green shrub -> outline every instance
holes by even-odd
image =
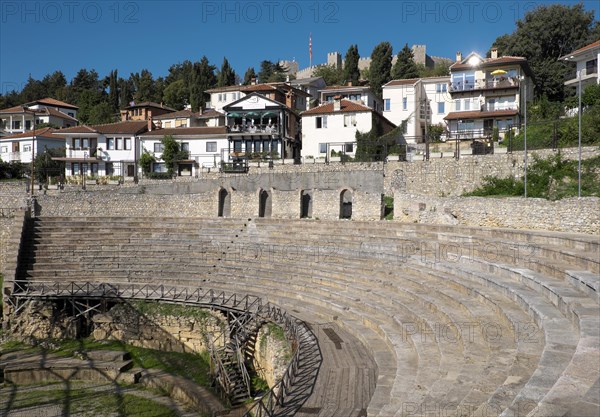
[[[165,180],[172,179],[172,174],[171,174],[167,172],[159,172],[161,173],[149,172],[151,173],[147,173],[146,176],[149,179],[158,179]]]

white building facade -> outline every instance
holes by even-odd
[[[45,152],[46,149],[59,149],[65,147],[65,138],[61,136],[52,134],[60,131],[50,128],[43,128],[18,134],[7,136],[0,138],[0,159],[5,162],[12,162],[31,163],[32,159],[39,154]]]
[[[449,92],[450,76],[446,77],[435,77],[399,80],[393,80],[384,85],[382,89],[383,99],[383,115],[393,123],[399,126],[403,125],[403,132],[406,143],[424,143],[428,127],[432,125],[446,126],[444,119],[452,109],[452,102]]]
[[[575,62],[576,66],[574,76],[565,82],[565,85],[577,88],[581,79],[582,91],[589,85],[596,84],[600,84],[600,73],[598,70],[598,64],[600,61],[600,40],[590,44],[559,58],[568,62]]]
[[[332,152],[346,154],[352,157],[356,154],[356,132],[365,133],[371,131],[375,123],[382,123],[382,133],[386,133],[396,127],[394,124],[377,112],[370,108],[354,101],[342,99],[335,99],[334,101],[326,103],[302,113],[302,155],[305,160],[316,158],[329,158]]]
[[[69,127],[78,125],[77,114],[78,107],[51,98],[47,98],[9,108],[0,110],[0,136],[3,136],[27,132],[32,130],[36,126],[43,124],[50,124],[59,128]]]

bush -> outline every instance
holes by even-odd
[[[167,172],[161,172],[159,173],[151,172],[146,175],[146,177],[149,179],[159,179],[163,180],[172,179],[172,174],[171,174]]]

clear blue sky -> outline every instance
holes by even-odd
[[[481,1],[298,1],[276,0],[227,2],[219,1],[116,1],[59,0],[55,1],[16,1],[0,0],[0,87],[2,93],[15,89],[20,90],[30,74],[37,79],[56,70],[62,70],[69,82],[80,68],[94,69],[103,77],[116,68],[123,77],[147,67],[155,77],[167,75],[170,65],[187,60],[195,61],[206,55],[211,63],[219,68],[225,55],[240,76],[251,65],[258,71],[261,60],[296,59],[301,69],[309,65],[309,34],[312,33],[313,64],[324,63],[328,52],[339,51],[343,56],[351,44],[358,44],[360,56],[369,56],[374,46],[383,41],[391,42],[395,53],[405,44],[426,44],[428,54],[453,58],[459,49],[465,55],[472,51],[485,53],[496,38],[515,29],[515,21],[537,5],[555,3],[573,4],[572,1],[533,1],[513,0]],[[596,19],[600,16],[600,1],[584,1],[586,10],[594,10]]]

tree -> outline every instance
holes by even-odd
[[[550,101],[562,101],[565,96],[564,79],[572,67],[558,59],[590,42],[590,38],[598,29],[598,22],[594,22],[594,11],[585,12],[582,2],[571,6],[562,4],[542,5],[527,13],[523,19],[517,21],[517,27],[512,34],[508,34],[498,37],[492,46],[498,48],[499,54],[526,57],[534,75],[535,96],[540,97],[546,95]]]
[[[173,82],[165,88],[163,96],[165,104],[170,107],[180,110],[183,109],[188,102],[188,96],[189,92],[187,88],[185,87],[185,83],[183,79],[180,79],[174,82]]]
[[[200,62],[195,62],[193,65],[192,75],[190,87],[190,102],[193,111],[197,111],[201,108],[204,109],[206,101],[209,97],[204,92],[216,85],[216,78],[214,72],[216,68],[210,64],[207,58],[204,55]]]
[[[373,49],[371,56],[371,62],[369,70],[370,80],[370,87],[376,96],[381,99],[382,97],[382,86],[390,80],[392,61],[392,45],[388,42],[382,42]]]
[[[103,101],[96,104],[89,110],[89,115],[86,119],[86,124],[102,124],[115,122],[116,116],[115,110],[110,103]]]
[[[110,72],[109,79],[109,96],[108,101],[110,105],[115,113],[119,108],[119,99],[118,76],[118,71],[115,69]]]
[[[134,87],[133,99],[137,102],[154,101],[156,93],[155,86],[155,82],[153,78],[152,73],[146,69],[144,69],[139,73],[131,73],[130,79]]]
[[[249,67],[246,71],[244,75],[243,85],[250,85],[254,78],[255,80],[257,76],[253,67]]]
[[[65,148],[49,148],[45,147],[44,151],[36,153],[35,162],[36,178],[41,184],[47,181],[49,177],[55,177],[64,175],[65,169],[65,161],[56,161],[51,158],[56,157],[65,157]]]
[[[343,70],[332,65],[320,65],[315,69],[313,73],[313,77],[323,77],[326,84],[330,86],[335,85],[340,85],[343,80]]]
[[[133,84],[130,80],[126,80],[123,78],[118,78],[119,100],[119,107],[122,108],[127,107],[133,99]]]
[[[153,163],[156,162],[156,158],[154,156],[144,149],[143,153],[140,157],[140,165],[144,174],[147,174],[151,172],[152,166]]]
[[[351,85],[355,86],[359,84],[360,73],[358,65],[360,57],[357,45],[351,45],[348,50],[345,56],[344,71],[343,69],[344,74],[343,77],[345,83],[351,83]]]
[[[190,156],[188,151],[182,151],[178,142],[170,135],[166,135],[162,138],[161,142],[163,146],[162,159],[165,163],[169,174],[172,175],[174,171],[175,162],[186,159]]]
[[[284,68],[278,63],[274,63],[268,60],[261,61],[261,68],[258,75],[259,81],[260,83],[275,82],[281,82],[285,81],[286,77],[286,72]]]
[[[226,58],[224,58],[222,65],[217,78],[217,86],[219,87],[235,85],[236,79],[236,74]]]
[[[397,60],[393,67],[391,75],[391,79],[400,79],[419,78],[419,70],[414,60],[414,56],[412,51],[406,43],[397,56]]]

